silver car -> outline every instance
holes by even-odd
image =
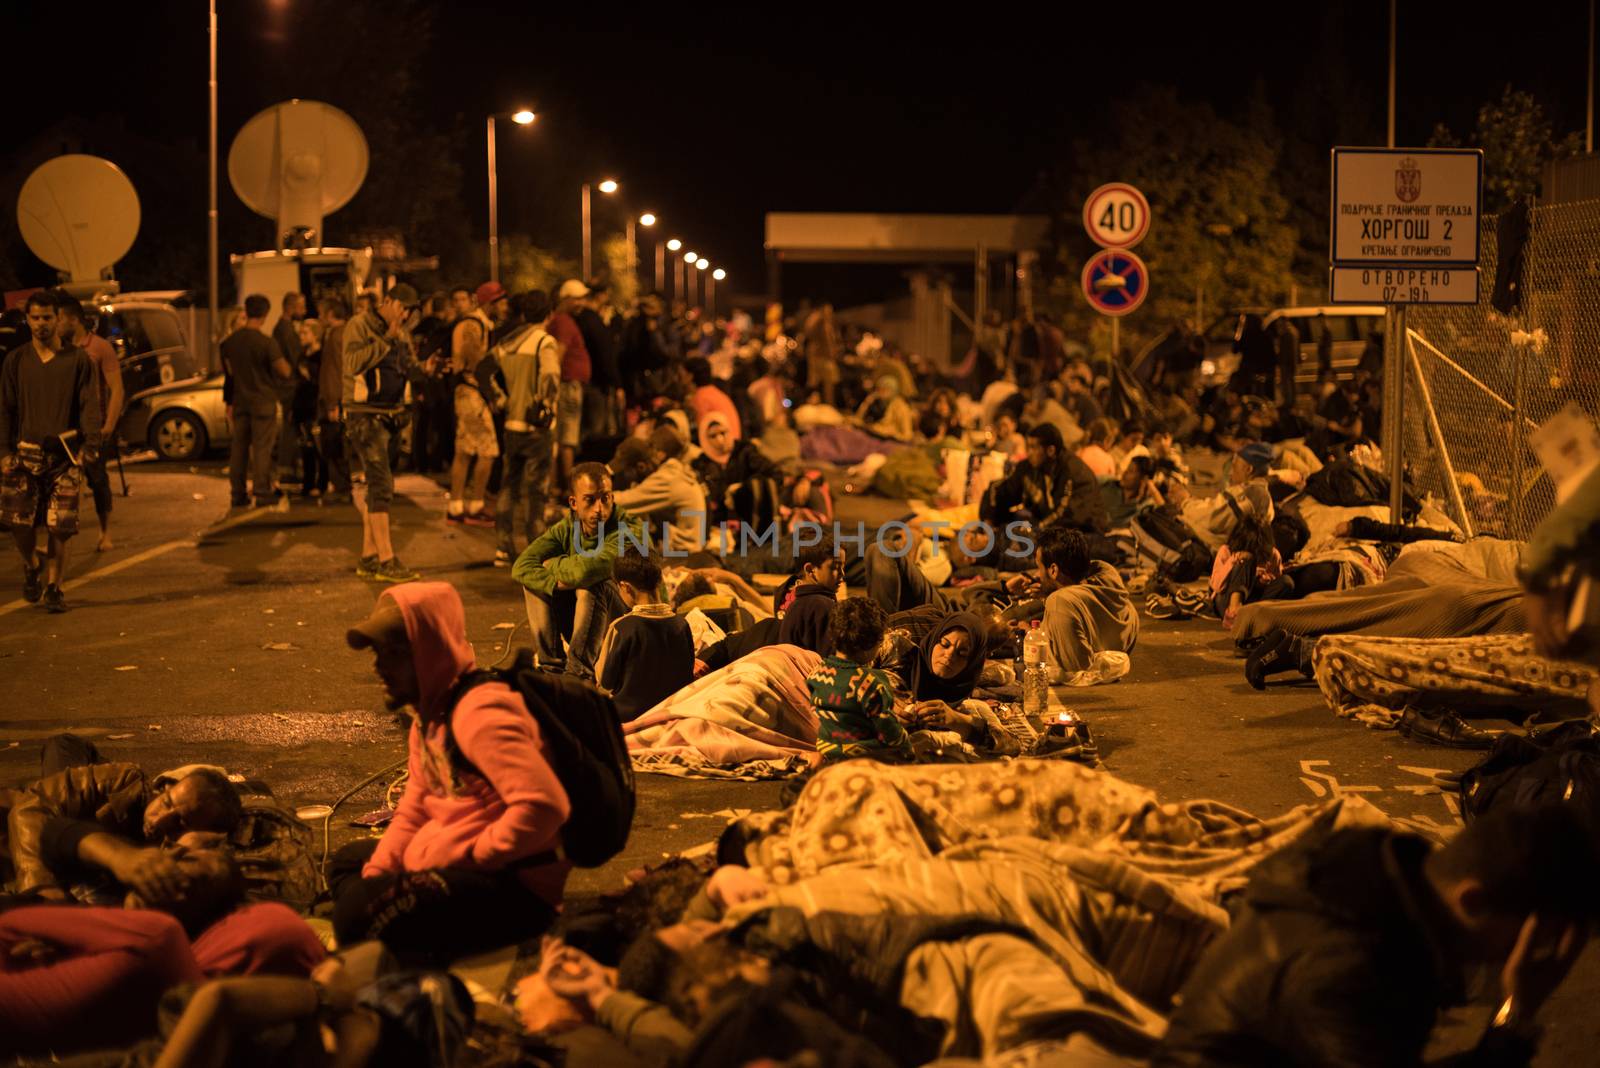
[[[211,371],[207,360],[188,339],[206,336],[202,312],[186,305],[188,295],[180,291],[119,294],[95,302],[96,332],[111,342],[119,357],[127,400],[117,430],[122,440],[134,446],[149,445],[163,460],[194,461],[211,449],[227,448],[231,436],[222,396],[223,375]]]

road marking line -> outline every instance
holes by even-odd
[[[63,592],[78,588],[95,579],[112,575],[180,548],[196,546],[204,538],[250,521],[263,514],[278,510],[273,506],[253,508],[207,527],[194,535],[160,544],[110,565],[93,569],[87,573],[62,583]],[[36,607],[24,599],[18,599],[0,606],[0,617],[24,608]]]

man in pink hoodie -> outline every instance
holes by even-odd
[[[455,701],[458,680],[477,667],[458,593],[446,582],[401,584],[383,591],[371,616],[346,634],[352,649],[371,649],[389,707],[412,709],[407,788],[381,840],[356,843],[336,853],[329,880],[335,896],[334,928],[341,944],[377,939],[403,960],[441,961],[523,941],[543,931],[554,918],[570,866],[558,856],[560,831],[570,812],[569,799],[548,758],[537,726],[520,695],[500,681],[473,686]]]

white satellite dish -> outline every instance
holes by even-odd
[[[24,183],[17,204],[18,224],[26,244],[42,261],[66,273],[70,282],[93,286],[109,276],[112,267],[130,249],[138,233],[141,216],[139,200],[131,182],[113,162],[94,156],[74,154],[55,157],[36,168]]]
[[[228,153],[228,174],[235,192],[249,208],[276,222],[280,250],[287,244],[321,246],[323,217],[345,205],[360,188],[368,171],[368,145],[358,125],[345,112],[325,103],[291,99],[258,113],[240,130]]]

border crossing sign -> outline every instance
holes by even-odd
[[[1121,249],[1103,249],[1090,258],[1082,272],[1081,283],[1087,300],[1094,309],[1104,315],[1116,317],[1128,314],[1140,306],[1148,295],[1149,283],[1149,269],[1135,253]]]
[[[1086,231],[1095,243],[1105,248],[1130,248],[1138,244],[1148,232],[1151,214],[1148,201],[1137,188],[1127,183],[1112,181],[1095,189],[1084,202],[1083,220]]]

